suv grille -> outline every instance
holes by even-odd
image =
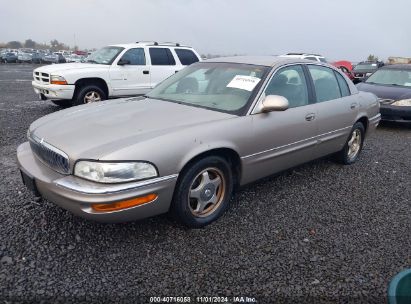
[[[62,151],[61,151],[33,135],[31,135],[29,139],[30,145],[33,152],[38,158],[40,160],[47,166],[56,171],[63,174],[69,174],[69,160],[67,155]]]
[[[36,71],[33,73],[33,77],[35,81],[35,82],[43,84],[46,83],[50,83],[50,75],[47,73],[45,73]]]

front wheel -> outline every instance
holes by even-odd
[[[209,224],[217,219],[224,213],[228,206],[233,189],[233,178],[232,171],[228,162],[223,158],[216,156],[209,156],[198,161],[181,173],[182,175],[177,184],[172,203],[172,210],[179,221],[183,224],[191,228],[199,228]]]
[[[87,85],[85,86],[80,88],[74,100],[74,105],[79,105],[97,102],[107,99],[107,97],[105,93],[99,86],[95,85]]]
[[[356,162],[362,150],[364,141],[365,130],[363,125],[360,121],[354,124],[347,141],[342,150],[337,153],[337,160],[343,164],[348,165]]]

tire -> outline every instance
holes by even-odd
[[[80,105],[88,103],[101,101],[107,99],[107,97],[104,91],[97,85],[86,85],[84,86],[79,88],[78,91],[73,100],[73,104],[76,105]],[[89,98],[90,102],[85,101]],[[94,101],[92,97],[92,96],[95,96]]]
[[[73,106],[73,101],[71,100],[51,100],[53,104],[54,104],[63,108],[65,108]]]
[[[339,162],[345,165],[349,165],[356,162],[362,150],[364,142],[365,129],[363,124],[360,122],[355,123],[345,144],[342,150],[337,153],[336,157]]]
[[[233,174],[229,163],[223,158],[216,156],[210,156],[202,159],[193,164],[181,173],[174,192],[171,210],[173,214],[180,223],[191,228],[200,228],[207,225],[216,220],[225,212],[229,204],[233,188]]]

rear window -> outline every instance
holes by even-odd
[[[175,49],[175,51],[182,65],[189,65],[193,63],[198,62],[199,60],[193,51],[186,49]]]
[[[168,48],[150,48],[149,51],[151,59],[151,64],[154,65],[174,65],[176,64],[173,56],[171,52]]]

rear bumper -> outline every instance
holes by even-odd
[[[169,176],[141,182],[122,184],[101,184],[92,182],[70,175],[63,175],[50,169],[40,162],[33,154],[29,145],[27,141],[17,148],[17,158],[20,169],[27,173],[33,178],[38,191],[41,196],[78,216],[91,220],[108,223],[114,223],[131,221],[145,218],[164,213],[168,211],[170,206],[176,181],[178,176],[177,174]],[[104,212],[96,212],[91,209],[91,204],[96,203],[112,203],[130,199],[147,195],[153,193],[159,196],[152,202],[118,211]]]
[[[382,118],[382,120],[403,121],[410,121],[411,119],[411,106],[401,106],[383,105],[383,103],[380,107],[380,111]]]
[[[44,84],[40,84],[34,81],[32,81],[32,85],[34,90],[36,94],[40,94],[44,95],[47,99],[67,99],[71,100],[72,99],[74,95],[75,85],[66,85]]]

